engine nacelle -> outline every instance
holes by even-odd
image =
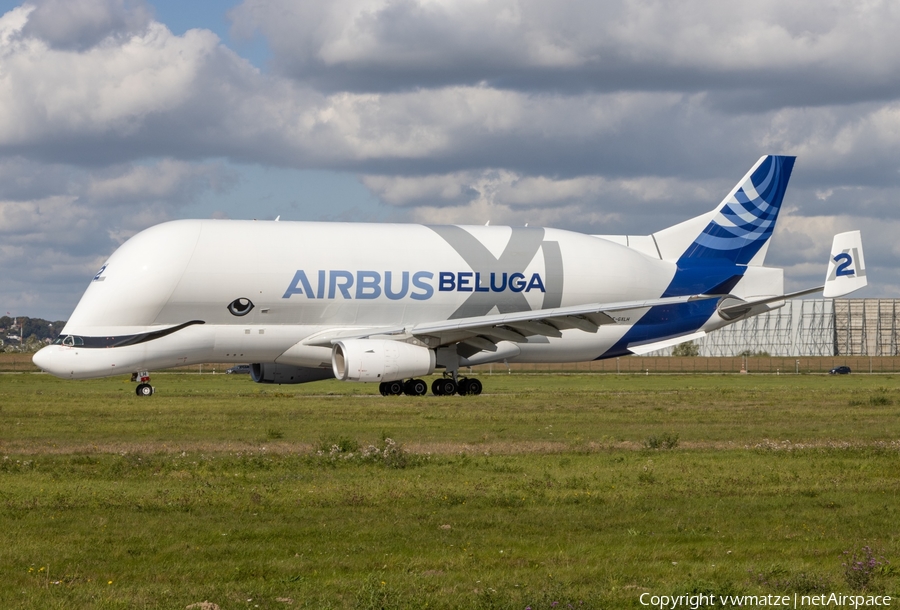
[[[253,363],[250,372],[252,380],[258,383],[273,384],[298,384],[329,379],[334,377],[332,370],[323,368],[312,368],[272,363]]]
[[[434,370],[436,361],[434,351],[427,348],[397,341],[380,340],[355,339],[339,341],[333,346],[332,355],[333,374],[336,378],[343,381],[372,382],[386,382],[431,374]]]

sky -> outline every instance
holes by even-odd
[[[762,154],[798,156],[766,263],[784,268],[787,290],[821,285],[833,233],[862,229],[870,286],[854,296],[899,298],[900,231],[900,3],[751,0],[742,3],[590,0],[246,0],[242,1],[30,0],[23,3],[0,1],[0,313],[66,320],[95,272],[121,243],[144,228],[175,218],[212,218],[541,225],[598,234],[648,234],[714,208]],[[262,252],[234,252],[234,256],[263,256]]]

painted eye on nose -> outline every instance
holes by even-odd
[[[238,298],[228,304],[227,309],[232,315],[240,317],[246,315],[253,309],[254,305],[248,298]]]

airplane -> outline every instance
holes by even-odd
[[[838,297],[867,285],[860,231],[835,235],[824,285],[785,295],[783,271],[763,264],[796,157],[767,155],[760,158],[717,207],[711,211],[649,235],[591,235],[550,228],[528,227],[219,220],[177,220],[147,228],[121,245],[95,275],[57,340],[34,355],[36,366],[63,379],[86,379],[133,373],[139,397],[154,394],[147,371],[210,362],[251,363],[251,378],[258,383],[293,384],[335,378],[345,381],[378,383],[382,395],[425,395],[429,387],[420,377],[443,371],[430,387],[435,395],[481,394],[481,381],[459,376],[461,367],[504,361],[534,363],[575,362],[645,353],[698,338],[730,323],[783,306],[785,300],[823,290],[826,298]]]

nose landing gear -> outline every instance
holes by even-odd
[[[149,372],[145,371],[133,372],[130,380],[133,382],[138,382],[139,384],[136,388],[136,395],[140,397],[147,397],[153,395],[155,389],[149,383],[150,379]]]

